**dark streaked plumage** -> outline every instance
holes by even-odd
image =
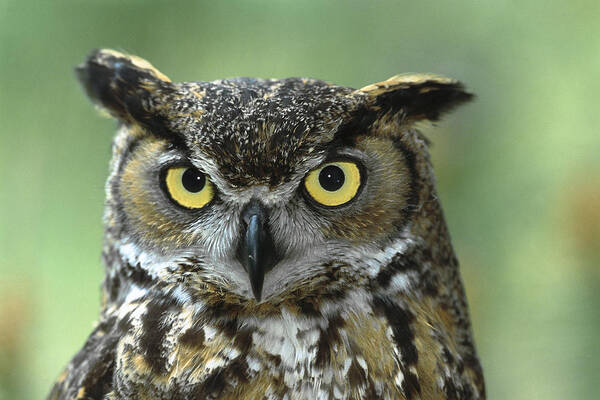
[[[55,384],[48,399],[416,399],[485,399],[481,368],[473,344],[466,302],[456,260],[435,190],[426,139],[413,127],[420,120],[436,120],[442,113],[472,98],[457,81],[432,75],[403,75],[357,90],[310,79],[267,80],[243,78],[210,82],[174,83],[143,59],[109,50],[95,51],[76,71],[90,98],[120,121],[107,188],[103,258],[106,266],[100,322]],[[323,196],[332,206],[307,189],[309,173],[325,166],[348,169],[343,178],[326,183]],[[164,178],[177,168],[187,168],[199,177],[196,186]],[[202,195],[206,187],[205,202],[186,201]],[[332,177],[324,173],[312,185]]]

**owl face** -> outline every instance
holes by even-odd
[[[104,49],[93,54],[78,72],[91,98],[120,120],[121,126],[115,142],[112,169],[107,188],[106,235],[125,264],[141,268],[153,281],[166,283],[184,301],[208,292],[239,302],[269,302],[283,297],[316,295],[323,283],[365,282],[376,273],[367,259],[379,257],[390,243],[414,240],[409,234],[419,202],[420,175],[416,163],[419,135],[410,129],[415,120],[436,119],[440,112],[470,98],[456,81],[426,76],[399,77],[358,90],[307,79],[268,80],[238,79],[212,82],[172,83],[146,61]]]

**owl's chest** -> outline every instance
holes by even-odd
[[[248,320],[233,326],[222,322],[201,324],[186,317],[176,317],[148,332],[142,332],[134,327],[120,342],[118,348],[115,393],[134,398],[157,398],[159,393],[166,398],[188,398],[253,399],[266,397],[272,399],[358,399],[370,395],[374,398],[400,398],[402,377],[400,355],[394,343],[391,330],[386,321],[373,316],[351,314],[350,316],[312,319],[288,316],[259,320]],[[164,335],[159,339],[160,329]]]

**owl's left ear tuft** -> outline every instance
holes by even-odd
[[[76,68],[76,74],[91,99],[115,117],[125,122],[129,122],[135,120],[142,123],[149,118],[153,111],[149,107],[149,99],[157,90],[166,89],[170,84],[170,80],[147,61],[136,56],[128,55],[109,49],[94,50],[88,57],[85,62]]]
[[[473,99],[474,95],[468,92],[460,82],[453,79],[431,74],[408,74],[404,75],[397,75],[385,81],[369,85],[358,90],[357,93],[367,96],[367,106],[383,113],[400,113],[402,117],[410,121],[428,120],[435,121],[444,113],[449,111],[456,107]]]

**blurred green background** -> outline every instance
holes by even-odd
[[[99,310],[99,287],[103,273],[100,259],[103,192],[115,123],[98,115],[74,79],[73,68],[95,47],[111,47],[143,56],[175,80],[208,80],[237,76],[281,77],[308,76],[358,88],[402,72],[434,72],[461,79],[479,98],[426,132],[435,144],[432,150],[442,199],[467,288],[475,334],[491,399],[596,399],[600,380],[600,177],[600,4],[597,0],[561,2],[540,1],[312,1],[39,1],[0,0],[0,399],[42,399],[59,372],[86,339]]]

